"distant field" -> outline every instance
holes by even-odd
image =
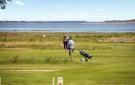
[[[76,44],[76,49],[73,54],[73,59],[75,59],[71,62],[67,52],[63,50],[62,42],[62,38],[64,34],[65,33],[7,33],[1,32],[0,35],[0,74],[2,81],[2,85],[52,85],[52,78],[54,77],[56,78],[60,76],[64,77],[64,85],[135,85],[135,67],[134,69],[135,63],[135,33],[70,33],[72,36]],[[81,49],[85,50],[93,55],[93,58],[88,62],[80,62],[80,57],[79,50],[83,50]]]

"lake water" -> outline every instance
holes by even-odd
[[[118,23],[120,24],[116,23],[79,23],[79,22],[77,23],[73,22],[75,23],[68,22],[64,23],[60,22],[62,23],[58,22],[59,23],[54,22],[56,23],[52,22],[31,22],[27,23],[23,22],[18,23],[16,22],[8,22],[4,23],[0,23],[0,31],[17,31],[21,32],[19,31],[34,32],[32,31],[36,32],[40,31],[41,32],[135,32],[135,24],[127,23],[120,23],[122,24]]]

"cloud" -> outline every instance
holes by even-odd
[[[16,0],[15,3],[20,6],[24,6],[25,5],[22,1],[18,0]]]

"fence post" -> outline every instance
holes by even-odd
[[[55,85],[55,78],[53,77],[52,81],[52,85]]]
[[[0,85],[2,85],[1,82],[1,75],[0,78]]]

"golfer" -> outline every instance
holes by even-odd
[[[63,38],[63,44],[65,51],[68,49],[67,46],[69,39],[69,38],[65,33],[65,36]]]
[[[72,62],[72,58],[71,54],[75,48],[75,44],[74,41],[73,41],[71,36],[70,35],[69,40],[67,44],[68,49],[69,51],[69,55],[71,59]]]

